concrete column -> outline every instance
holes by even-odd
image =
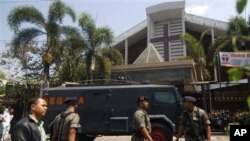
[[[211,36],[212,40],[212,44],[213,46],[215,42],[214,35],[214,29],[212,27],[211,32],[211,34],[212,38]]]
[[[128,39],[126,39],[125,42],[125,65],[129,64],[128,63]]]
[[[217,63],[215,63],[217,60],[216,61],[217,56],[217,52],[215,52],[214,56],[213,54],[214,58],[213,61],[214,59],[214,77],[216,82],[218,81],[217,67]],[[213,46],[215,42],[214,35],[214,30],[215,29],[211,28],[211,36],[212,40],[211,38],[212,42],[212,46]]]
[[[150,41],[151,37],[152,39],[153,31],[153,23],[150,15],[148,13],[147,18],[147,47],[149,45]]]
[[[185,22],[185,9],[182,9],[182,27],[183,31],[182,32],[183,34],[186,33]],[[183,49],[184,53],[183,51],[184,56],[187,56],[187,50],[185,42],[184,44]]]

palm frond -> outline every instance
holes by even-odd
[[[60,1],[55,1],[50,5],[49,10],[48,18],[49,22],[54,23],[58,21],[61,23],[62,23],[63,18],[67,15],[69,15],[72,19],[74,22],[76,19],[76,15],[74,11],[71,7],[68,6],[64,3]]]
[[[61,30],[62,35],[64,35],[66,37],[81,37],[81,34],[78,28],[69,26],[61,26],[60,30]]]
[[[200,41],[199,39],[200,43],[202,42],[204,36],[205,36],[207,32],[211,30],[212,29],[208,29],[203,32],[202,33],[200,37]]]
[[[186,44],[189,55],[191,57],[197,62],[198,62],[200,58],[205,58],[205,55],[204,50],[200,43],[196,38],[191,35],[187,33],[186,33],[182,35],[181,38]]]
[[[78,28],[67,26],[62,26],[61,29],[62,34],[66,37],[65,38],[63,42],[62,41],[62,45],[66,45],[66,46],[71,48],[73,50],[77,50],[82,49],[82,50],[86,48],[86,44],[78,29]]]
[[[12,10],[8,16],[8,23],[11,29],[17,32],[21,24],[25,22],[31,23],[42,27],[45,27],[45,20],[41,12],[36,9],[35,7],[29,6],[25,6],[23,7],[19,7]]]
[[[93,39],[94,46],[98,47],[99,46],[103,44],[109,46],[109,48],[112,43],[114,36],[113,38],[113,33],[110,28],[104,27],[100,27],[102,28],[97,28],[93,35],[92,39]]]
[[[250,36],[241,36],[240,38],[244,41],[248,41],[249,43],[250,39]]]
[[[94,21],[92,17],[87,13],[83,13],[85,12],[81,13],[79,18],[78,23],[81,28],[85,34],[86,37],[87,35],[87,38],[91,38],[96,29],[96,26]]]
[[[248,47],[244,46],[242,46],[243,41],[244,42],[247,42],[248,40],[247,36],[241,35],[242,34],[234,35],[230,35],[226,34],[228,35],[219,36],[216,40],[215,44],[214,45],[211,49],[212,50],[210,50],[213,55],[215,52],[224,51],[231,52],[237,50],[243,50]]]
[[[233,51],[232,45],[231,42],[232,44],[232,39],[229,37],[223,37],[225,38],[221,38],[221,39],[217,41],[218,46],[216,48],[216,52],[220,51],[221,50]],[[232,48],[229,48],[230,47]]]
[[[124,63],[123,55],[120,53],[120,51],[114,48],[103,48],[101,52],[102,56],[105,56],[109,58],[111,62],[112,61],[113,62],[112,65],[120,65]]]
[[[96,69],[96,73],[99,75],[98,78],[107,79],[110,77],[111,73],[112,63],[108,57],[104,56],[98,56],[97,59],[96,64],[97,68]],[[101,73],[101,77],[100,75]]]
[[[246,22],[244,18],[240,16],[235,16],[237,17],[230,18],[228,25],[228,35],[236,35],[244,33],[243,34],[247,31],[247,26]]]
[[[12,50],[14,53],[14,55],[17,55],[18,51],[18,47],[19,48],[22,46],[20,45],[25,46],[32,40],[32,39],[38,36],[45,34],[45,33],[40,30],[36,28],[27,28],[23,29],[17,33],[14,37],[12,41]]]

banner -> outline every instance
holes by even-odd
[[[232,67],[238,67],[243,66],[250,65],[250,52],[219,52],[220,62],[221,66]]]

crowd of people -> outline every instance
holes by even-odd
[[[239,112],[241,111],[235,112],[230,112],[227,110],[218,110],[209,114],[209,118],[211,122],[211,127],[213,130],[214,131],[225,131],[229,124],[232,123],[245,124],[249,125],[250,123],[250,116],[249,112]]]
[[[9,133],[11,125],[11,121],[13,118],[14,109],[10,106],[8,108],[4,108],[4,109],[0,111],[0,141],[7,141],[10,137],[9,138]]]

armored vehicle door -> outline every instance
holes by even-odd
[[[155,89],[152,91],[153,95],[153,101],[150,113],[156,115],[164,115],[168,118],[174,123],[178,123],[178,122],[180,115],[182,107],[182,105],[181,105],[178,92],[173,88],[164,88],[160,89]]]
[[[106,108],[110,99],[110,91],[108,90],[85,90],[81,92],[85,99],[85,104],[82,106],[78,108],[78,110],[82,119],[81,120],[83,121],[82,126],[83,124],[83,128],[82,128],[84,133],[103,133],[105,130],[107,122],[109,119],[109,117],[107,117],[107,110]]]

